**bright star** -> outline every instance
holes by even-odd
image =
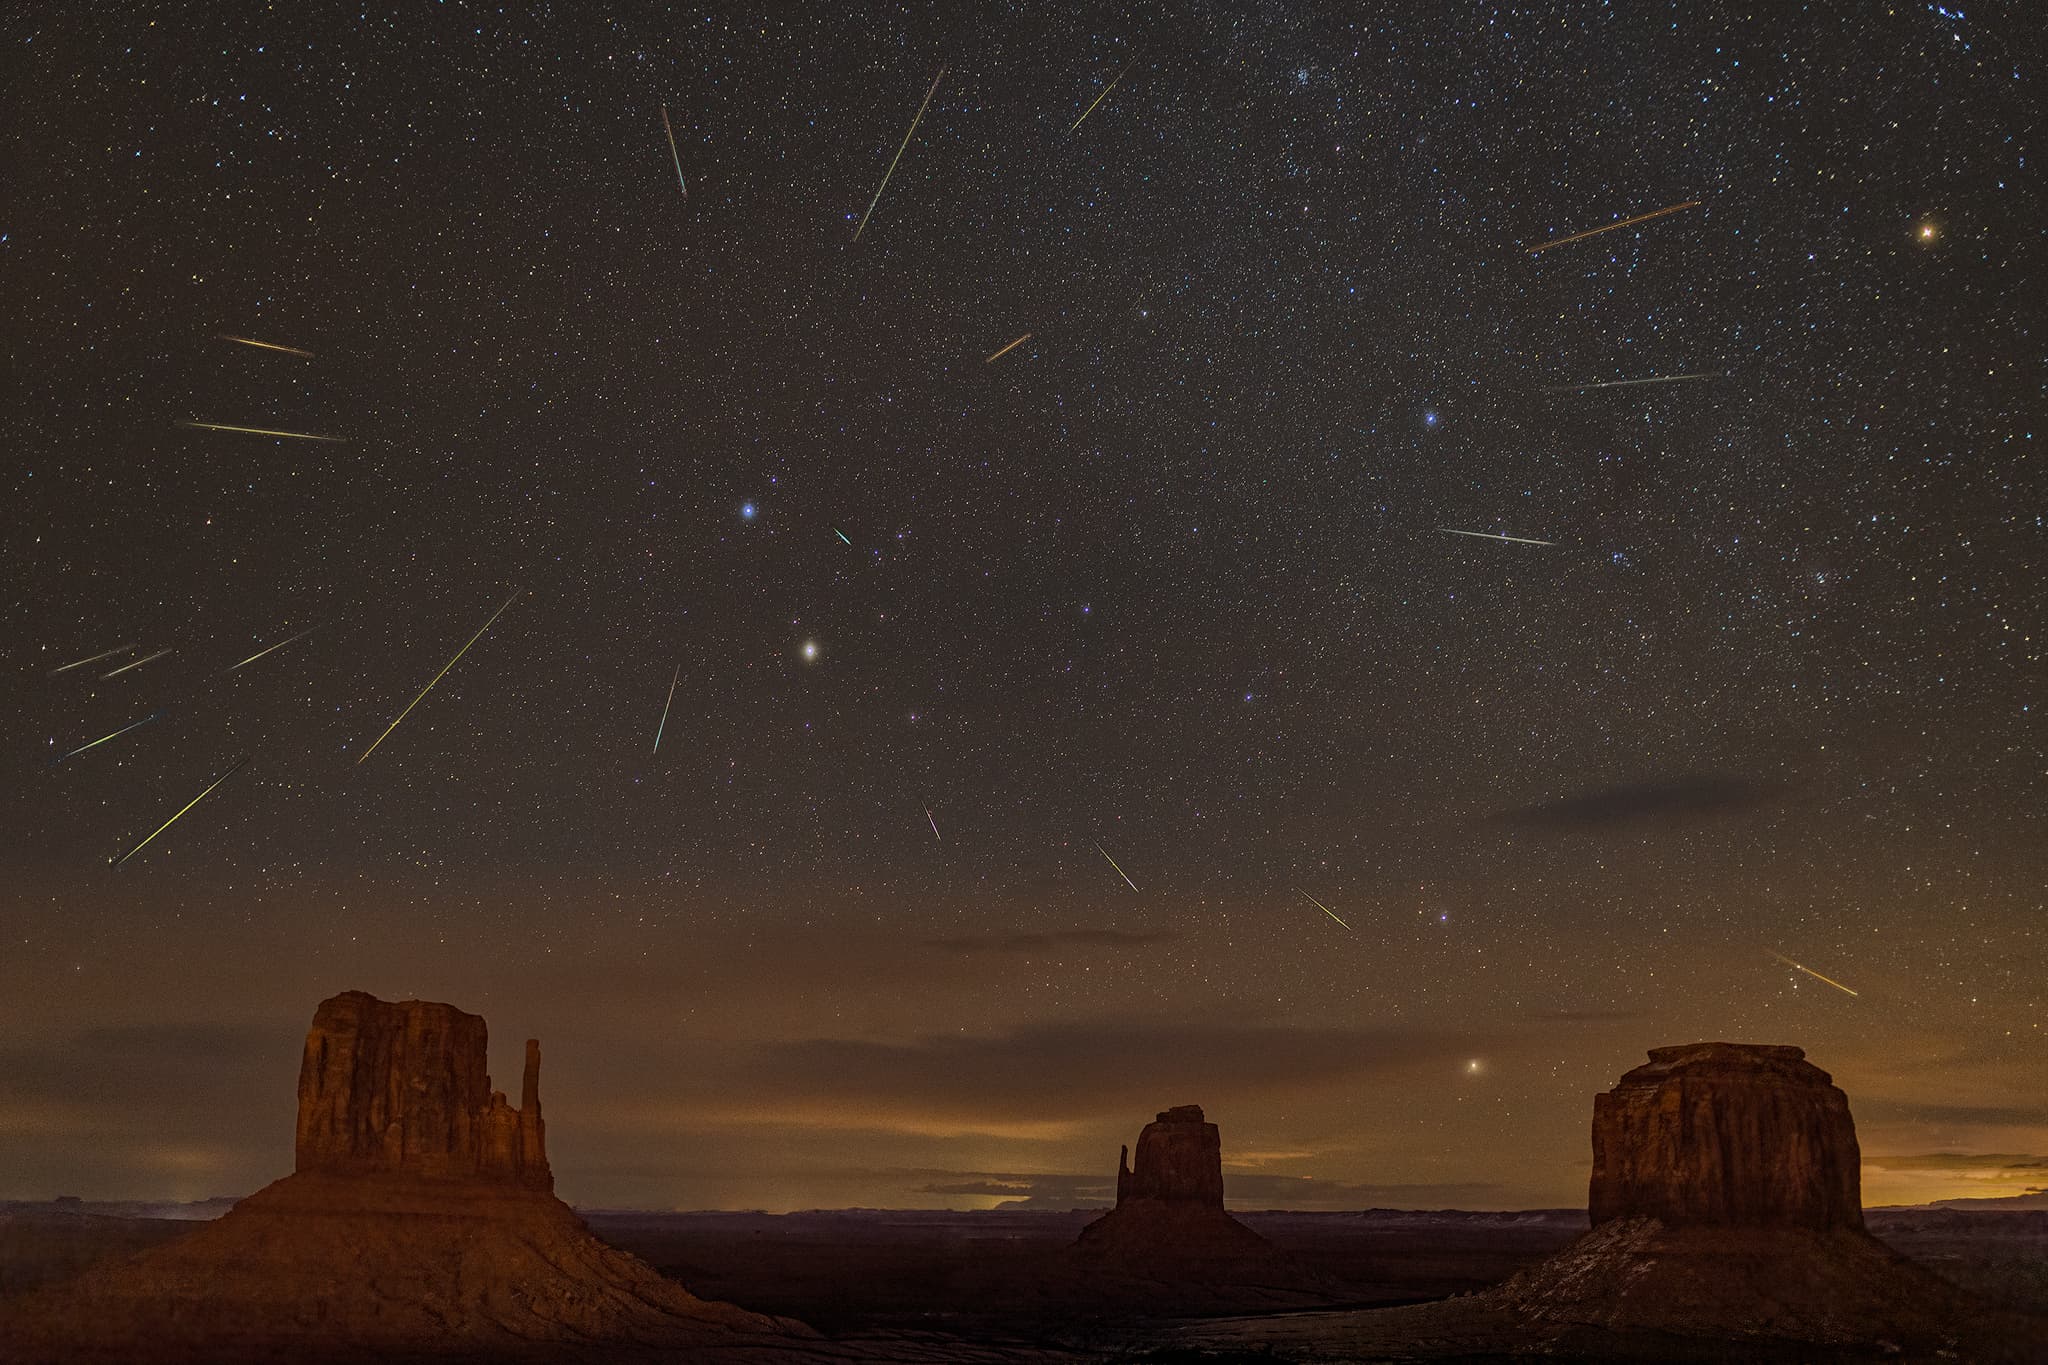
[[[806,640],[801,647],[801,655],[806,662],[815,662],[819,653],[819,645],[813,640]]]
[[[743,503],[741,510],[742,519],[753,519],[756,515],[756,507],[752,502]]]
[[[1432,410],[1424,412],[1424,422],[1426,426],[1433,427],[1438,424],[1439,418],[1438,413]]]

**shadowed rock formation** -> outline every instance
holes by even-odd
[[[1163,1111],[1141,1131],[1133,1167],[1128,1146],[1120,1153],[1117,1207],[1083,1229],[1078,1243],[1083,1249],[1128,1259],[1185,1261],[1249,1255],[1271,1250],[1269,1244],[1227,1214],[1224,1210],[1220,1134],[1198,1105],[1181,1105]]]

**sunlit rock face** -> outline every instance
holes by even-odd
[[[1652,1217],[1669,1227],[1701,1226],[1802,1228],[1820,1231],[1863,1226],[1860,1202],[1860,1154],[1846,1097],[1799,1047],[1711,1042],[1651,1049],[1648,1063],[1626,1073],[1612,1090],[1595,1097],[1589,1211],[1594,1226],[1625,1217]]]
[[[387,1173],[494,1180],[538,1190],[552,1190],[538,1096],[539,1044],[527,1041],[521,1107],[514,1109],[490,1084],[485,1020],[446,1004],[420,1001],[386,1002],[362,992],[345,992],[320,1003],[307,1036],[298,1085],[296,1168],[300,1173],[355,1174]]]

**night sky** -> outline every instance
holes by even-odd
[[[2038,154],[2048,87],[2035,4],[1559,4],[732,9],[28,5],[1,18],[0,306],[6,448],[0,479],[0,1198],[240,1195],[289,1170],[298,1046],[316,1001],[343,988],[450,1001],[488,1017],[500,1085],[538,1034],[555,1172],[572,1201],[651,1208],[1056,1204],[1108,1192],[1118,1147],[1163,1106],[1198,1101],[1221,1126],[1234,1205],[1564,1207],[1584,1202],[1591,1098],[1654,1046],[1707,1038],[1800,1044],[1851,1096],[1871,1204],[2048,1186],[2048,848],[2040,709],[2048,252]],[[363,762],[370,745],[502,605],[505,610]],[[1696,200],[1655,220],[1533,252],[1550,240]],[[243,759],[247,762],[124,864],[111,864]]]

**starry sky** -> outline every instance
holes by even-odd
[[[557,1181],[572,1201],[660,1208],[1061,1204],[1105,1193],[1118,1149],[1157,1108],[1195,1101],[1223,1128],[1231,1202],[1243,1207],[1566,1207],[1584,1202],[1591,1098],[1654,1046],[1711,1038],[1799,1044],[1850,1093],[1871,1204],[2048,1186],[2048,942],[2040,708],[2048,239],[2042,215],[2043,32],[2031,5],[1555,3],[1356,6],[221,6],[16,6],[5,16],[0,279],[6,444],[0,490],[0,1198],[239,1195],[288,1170],[298,1044],[316,1001],[343,988],[450,1001],[488,1016],[500,1079],[538,1034]],[[1532,252],[1549,241],[1684,203],[1677,213]]]

